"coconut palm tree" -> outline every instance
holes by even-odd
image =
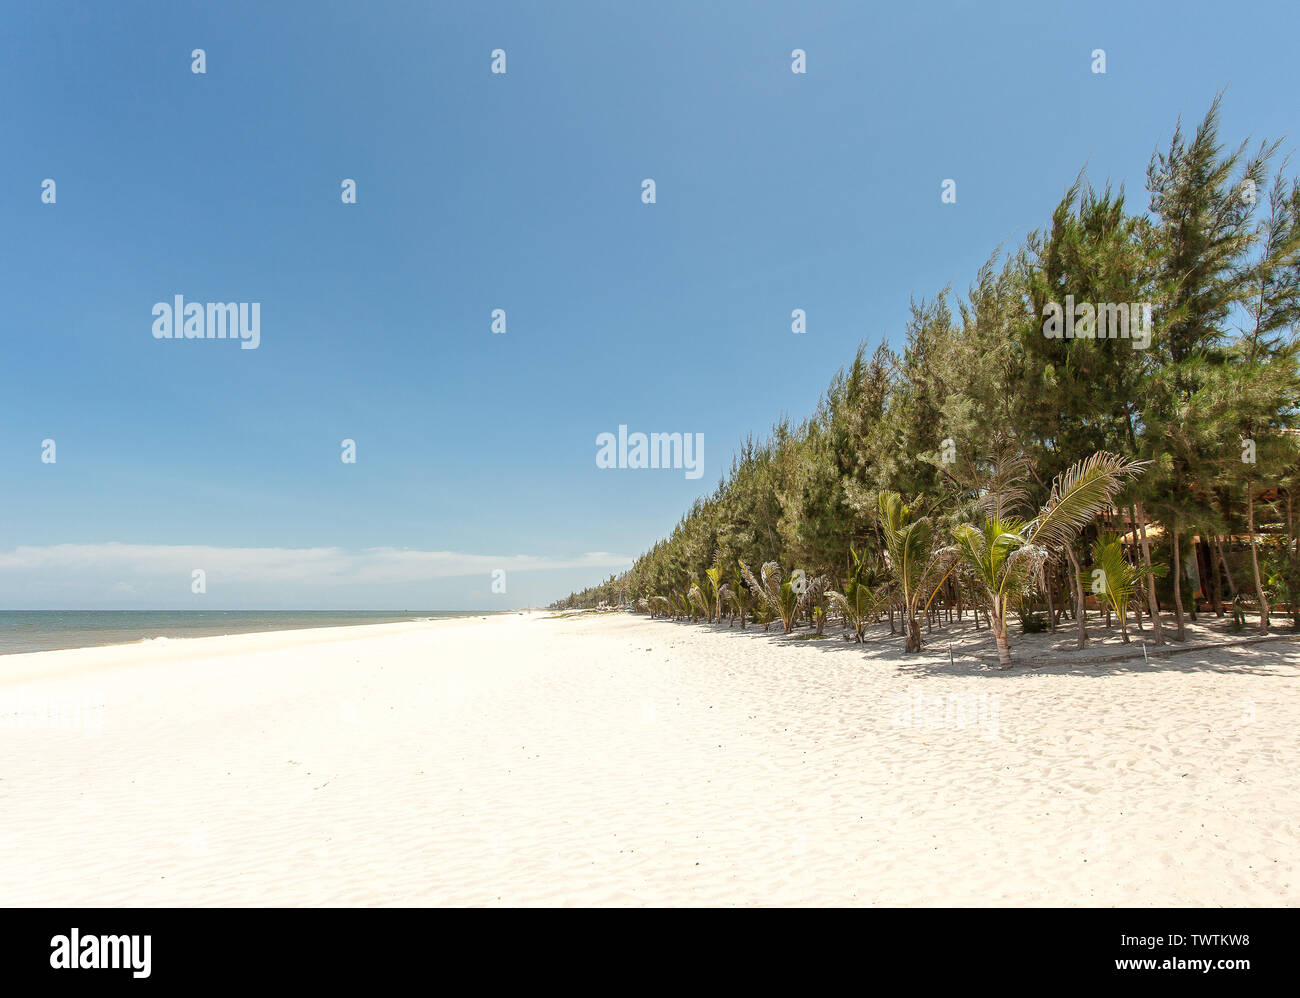
[[[1119,621],[1123,643],[1130,643],[1126,625],[1128,605],[1138,590],[1144,575],[1124,557],[1122,545],[1118,538],[1112,535],[1104,535],[1096,540],[1091,548],[1094,568],[1092,590],[1096,596],[1110,606]]]
[[[864,558],[855,551],[850,549],[854,567],[842,591],[828,590],[826,594],[833,606],[842,616],[846,626],[854,632],[855,640],[860,643],[864,640],[865,631],[875,619],[879,611],[885,607],[893,597],[893,590],[879,572],[869,567]]]
[[[688,588],[686,595],[687,605],[693,622],[697,621],[700,615],[711,621],[711,605],[708,597],[697,581],[693,580]]]
[[[733,611],[733,621],[735,616],[739,616],[741,629],[746,627],[746,616],[751,605],[751,592],[744,584],[741,578],[738,574],[726,587],[728,599]]]
[[[1027,499],[1023,486],[1028,468],[1022,457],[1005,451],[998,456],[984,494],[977,499],[976,521],[960,523],[953,531],[956,551],[987,600],[1001,668],[1012,668],[1006,625],[1006,609],[1039,584],[1042,566],[1052,551],[1058,551],[1072,543],[1079,532],[1119,493],[1128,479],[1140,473],[1148,464],[1101,451],[1070,466],[1053,480],[1049,499],[1031,520],[1023,519]]]
[[[725,601],[724,591],[727,585],[722,581],[722,566],[716,562],[713,566],[705,570],[704,595],[708,598],[709,618],[710,622],[716,621],[720,623]]]
[[[824,577],[808,578],[801,572],[795,572],[786,580],[780,566],[776,561],[764,563],[761,569],[761,580],[755,577],[744,561],[738,563],[742,574],[759,604],[770,610],[773,617],[780,617],[786,634],[792,632],[800,614],[815,596],[825,589],[827,581]]]
[[[915,652],[921,650],[922,642],[920,627],[921,616],[943,584],[956,561],[956,551],[951,547],[940,547],[935,544],[933,525],[929,516],[916,517],[911,506],[905,503],[898,492],[884,491],[878,495],[879,524],[883,536],[888,566],[893,576],[892,594],[903,613],[905,634],[905,652]]]

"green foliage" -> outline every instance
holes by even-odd
[[[882,608],[901,610],[909,648],[920,647],[919,617],[940,594],[952,558],[962,562],[953,580],[981,601],[999,593],[998,620],[1039,582],[1042,565],[1086,560],[1098,510],[1137,510],[1139,521],[1158,520],[1170,535],[1233,538],[1235,580],[1250,606],[1273,597],[1296,609],[1300,568],[1253,565],[1252,548],[1266,562],[1271,538],[1296,535],[1283,499],[1300,483],[1300,358],[1300,184],[1274,169],[1276,145],[1224,145],[1217,99],[1190,135],[1177,128],[1148,166],[1146,203],[1130,202],[1123,191],[1075,178],[1043,226],[1019,246],[991,255],[966,290],[914,299],[898,346],[862,343],[805,419],[780,418],[765,439],[745,439],[715,489],[697,498],[669,534],[648,549],[628,572],[554,604],[558,608],[625,603],[638,592],[653,615],[668,611],[650,595],[671,600],[673,615],[719,620],[725,607],[767,623],[780,618],[787,629],[817,608],[822,594],[790,593],[739,577],[722,583],[739,565],[800,564],[811,580],[825,578],[828,607],[859,638]],[[1126,339],[1044,336],[1045,309],[1066,302],[1150,304],[1151,342],[1142,350]],[[1122,492],[1110,488],[1120,462],[1148,462],[1140,478],[1123,474]],[[1258,205],[1241,196],[1245,180],[1261,192]],[[880,567],[876,579],[858,574],[862,563]],[[1172,561],[1172,545],[1156,554]]]
[[[922,644],[918,617],[928,606],[954,565],[956,554],[955,548],[936,546],[932,520],[928,517],[916,515],[912,505],[906,504],[897,492],[883,491],[878,496],[879,525],[883,536],[895,599],[904,614],[907,651],[919,651]]]
[[[867,628],[893,598],[893,589],[889,586],[884,572],[870,568],[862,555],[851,549],[852,571],[842,591],[828,590],[826,594],[835,610],[839,612],[847,628],[852,630],[857,641],[862,642]]]
[[[1048,500],[1030,521],[1015,514],[1025,510],[1027,467],[1021,458],[1004,450],[999,454],[980,492],[973,520],[961,523],[953,529],[956,553],[988,602],[1002,668],[1011,666],[1005,619],[1007,607],[1019,604],[1037,585],[1044,564],[1053,551],[1072,545],[1077,534],[1121,491],[1127,480],[1139,474],[1146,464],[1101,451],[1070,466],[1053,480]]]
[[[759,606],[764,607],[771,615],[768,619],[780,618],[786,634],[792,632],[800,614],[825,587],[825,580],[819,577],[811,579],[792,573],[789,578],[784,578],[781,567],[775,562],[763,563],[759,578],[755,577],[745,562],[741,560],[739,567],[751,593],[756,595]]]

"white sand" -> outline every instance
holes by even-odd
[[[773,632],[718,629],[617,615],[557,620],[520,616],[262,634],[0,657],[0,905],[768,904],[1285,905],[1300,901],[1300,645],[1282,641],[1156,659],[997,672],[992,661],[947,658],[945,636],[919,658],[902,656],[895,639],[864,648],[838,640],[794,643]],[[965,636],[991,657],[987,634]],[[1069,635],[1038,637],[1039,652]]]

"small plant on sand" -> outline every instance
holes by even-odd
[[[1093,591],[1098,601],[1112,610],[1119,622],[1122,643],[1130,643],[1127,627],[1127,615],[1129,606],[1139,590],[1143,574],[1124,557],[1121,541],[1113,535],[1107,534],[1097,538],[1092,547],[1093,573]]]
[[[1048,628],[1047,623],[1044,617],[1041,613],[1030,610],[1021,614],[1021,631],[1025,634],[1041,633],[1046,632]]]
[[[717,562],[705,571],[704,594],[707,599],[709,622],[716,621],[720,623],[725,603],[725,591],[727,587],[722,580],[722,568]]]
[[[709,598],[698,583],[693,582],[687,592],[687,599],[691,613],[692,621],[695,622],[701,616],[711,621],[711,604]]]
[[[815,594],[819,594],[825,589],[826,581],[823,577],[808,579],[801,573],[793,574],[785,580],[780,565],[774,561],[765,563],[761,569],[761,579],[755,577],[743,560],[739,565],[741,572],[758,602],[772,612],[773,618],[780,617],[786,634],[792,632],[801,612],[807,607]]]
[[[1230,613],[1231,619],[1229,625],[1229,631],[1234,634],[1242,632],[1246,626],[1246,622],[1242,597],[1238,594],[1233,596],[1230,608]]]
[[[733,611],[733,615],[739,617],[741,629],[746,627],[746,617],[752,602],[751,592],[738,575],[727,587],[728,595]]]
[[[879,612],[887,606],[892,596],[892,591],[882,574],[870,568],[863,557],[851,549],[854,568],[842,591],[828,590],[826,594],[835,610],[841,614],[847,628],[851,630],[856,641],[862,643],[866,629],[875,621]]]

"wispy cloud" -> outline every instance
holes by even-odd
[[[499,568],[511,573],[591,568],[623,568],[634,559],[606,552],[590,552],[571,557],[542,557],[530,555],[477,554],[384,547],[353,551],[332,547],[302,548],[110,544],[22,546],[0,554],[0,579],[16,581],[32,573],[48,580],[53,572],[82,577],[87,573],[116,576],[115,582],[129,584],[138,579],[187,576],[195,567],[230,582],[286,583],[325,585],[344,583],[389,584],[488,574]]]

